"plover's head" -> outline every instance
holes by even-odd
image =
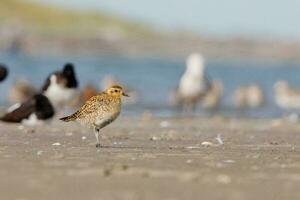
[[[200,76],[203,75],[205,61],[202,55],[201,55],[197,53],[193,53],[192,55],[191,53],[187,59],[186,63],[187,67],[186,72],[192,75],[196,75]]]
[[[8,73],[7,67],[3,64],[0,64],[0,81],[2,81],[7,77]]]
[[[129,95],[127,95],[127,94],[123,92],[123,88],[121,86],[117,85],[113,86],[107,89],[106,92],[108,94],[115,97],[119,97],[124,96],[129,97]]]

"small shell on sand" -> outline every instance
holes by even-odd
[[[197,146],[188,146],[184,148],[188,149],[199,149],[199,147]]]
[[[162,139],[156,136],[153,136],[149,139],[152,141],[157,141]]]
[[[207,148],[209,147],[214,146],[214,144],[210,142],[206,141],[205,141],[201,143],[201,145]]]
[[[115,145],[122,145],[124,143],[120,142],[116,142],[116,141],[112,143]]]
[[[235,160],[225,160],[222,162],[227,163],[235,163]]]
[[[52,146],[60,146],[61,145],[58,141],[57,143],[53,143]]]

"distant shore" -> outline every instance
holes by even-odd
[[[221,38],[197,34],[187,31],[183,31],[167,32],[163,30],[158,30],[152,27],[142,23],[130,20],[101,11],[70,10],[32,1],[10,0],[2,0],[0,4],[0,51],[5,51],[16,54],[21,53],[31,55],[43,55],[83,54],[96,55],[103,54],[133,56],[157,56],[184,57],[191,53],[196,51],[201,53],[208,57],[221,58],[252,58],[273,59],[300,60],[300,41],[295,41],[273,40],[268,38],[262,39],[250,39],[246,37],[235,37]]]
[[[31,55],[66,55],[70,54],[74,55],[112,55],[133,56],[137,57],[146,56],[177,57],[184,57],[193,52],[200,52],[208,57],[215,58],[238,58],[257,59],[280,60],[291,60],[300,61],[300,42],[278,41],[259,41],[236,38],[230,39],[209,39],[198,36],[193,36],[187,35],[183,36],[177,35],[166,35],[158,37],[122,37],[118,38],[94,37],[80,37],[60,35],[50,35],[46,36],[37,34],[27,34],[17,36],[19,37],[8,38],[2,37],[0,43],[0,50],[9,52],[26,54]]]

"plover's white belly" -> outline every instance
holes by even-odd
[[[96,119],[95,124],[96,126],[101,127],[105,125],[107,125],[113,121],[114,120],[110,117],[106,117],[108,118],[100,118]]]
[[[114,121],[117,117],[119,115],[114,116],[110,115],[108,115],[104,117],[102,116],[100,117],[88,116],[77,119],[77,120],[81,125],[92,128],[96,126],[97,127],[102,128]]]
[[[97,117],[95,121],[95,125],[101,128],[102,128],[114,121],[119,115],[121,113],[119,112],[112,114],[107,114],[106,116],[102,117]]]

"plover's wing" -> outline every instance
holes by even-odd
[[[1,121],[10,122],[18,123],[22,121],[24,119],[28,118],[35,110],[35,102],[33,99],[29,99],[29,100],[23,103],[18,107],[15,108],[17,109],[10,109],[10,112],[8,112],[3,116],[0,119]]]
[[[89,99],[76,113],[74,113],[78,119],[79,118],[81,117],[97,111],[97,110],[101,108],[101,104],[105,103],[104,102],[104,97],[103,99],[101,93],[100,95],[94,96]]]

